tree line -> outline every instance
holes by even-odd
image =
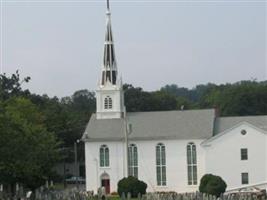
[[[18,182],[28,188],[33,189],[43,184],[45,180],[52,179],[56,176],[53,170],[53,166],[60,161],[73,162],[73,145],[76,140],[80,139],[90,118],[91,114],[95,112],[96,104],[95,93],[86,89],[75,91],[73,95],[61,98],[56,97],[50,97],[46,95],[35,94],[26,89],[22,89],[22,85],[26,84],[30,81],[30,77],[21,78],[18,71],[10,76],[4,74],[0,75],[0,179],[2,184],[13,185]],[[210,83],[203,85],[198,85],[191,89],[180,87],[174,84],[164,86],[156,91],[145,91],[140,87],[135,87],[129,84],[124,85],[124,92],[126,108],[128,112],[194,109],[219,108],[222,116],[267,115],[267,81],[258,82],[256,81],[242,81],[232,84],[224,84],[218,85]],[[80,145],[78,151],[78,160],[84,160],[83,146]]]
[[[157,91],[148,92],[139,87],[134,87],[131,85],[124,85],[125,95],[125,101],[126,107],[128,112],[145,111],[177,110],[182,109],[200,109],[215,108],[219,109],[221,116],[234,116],[257,115],[267,115],[267,81],[258,82],[254,80],[252,81],[242,81],[231,84],[230,83],[217,85],[211,83],[199,85],[191,89],[183,87],[179,87],[175,84],[167,85],[161,88]]]

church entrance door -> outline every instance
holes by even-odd
[[[110,192],[110,179],[108,174],[107,173],[103,173],[101,176],[101,187],[104,187],[105,189],[106,194],[109,194]]]
[[[101,183],[102,181],[101,185],[102,183],[102,187],[104,187],[107,195],[108,194],[110,193],[110,180],[108,179],[102,179]]]

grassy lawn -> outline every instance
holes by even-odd
[[[122,199],[118,196],[110,196],[106,199],[111,200],[120,200]],[[131,198],[131,200],[137,200],[137,198]]]
[[[108,200],[121,200],[120,197],[108,197]],[[131,198],[131,200],[137,200],[137,198]]]

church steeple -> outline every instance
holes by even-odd
[[[105,39],[104,48],[103,65],[102,70],[101,85],[105,85],[108,81],[109,82],[114,85],[117,83],[117,73],[118,75],[117,69],[115,53],[113,38],[111,24],[111,14],[109,4],[109,0],[107,0],[107,4],[106,21],[106,28]]]
[[[122,81],[118,79],[118,73],[116,60],[115,53],[114,44],[111,25],[111,15],[110,11],[109,0],[107,0],[106,24],[106,29],[104,47],[104,54],[102,64],[101,74],[101,78],[100,82],[96,91],[97,103],[97,108],[96,115],[97,119],[101,119],[122,118],[123,116],[123,112],[125,111],[124,102],[124,96],[123,92]]]

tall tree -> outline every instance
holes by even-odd
[[[29,94],[29,91],[27,90],[22,90],[21,86],[23,82],[28,82],[30,79],[30,77],[26,77],[21,80],[20,77],[19,73],[17,70],[16,73],[11,75],[11,77],[6,76],[6,74],[0,74],[0,100],[5,100],[12,96],[24,95]]]
[[[2,101],[0,105],[0,151],[0,179],[2,183],[13,185],[18,182],[31,189],[35,189],[44,183],[52,173],[52,168],[57,160],[59,159],[58,144],[54,135],[46,130],[43,121],[44,118],[36,106],[27,99],[19,97],[13,97],[4,102]]]

